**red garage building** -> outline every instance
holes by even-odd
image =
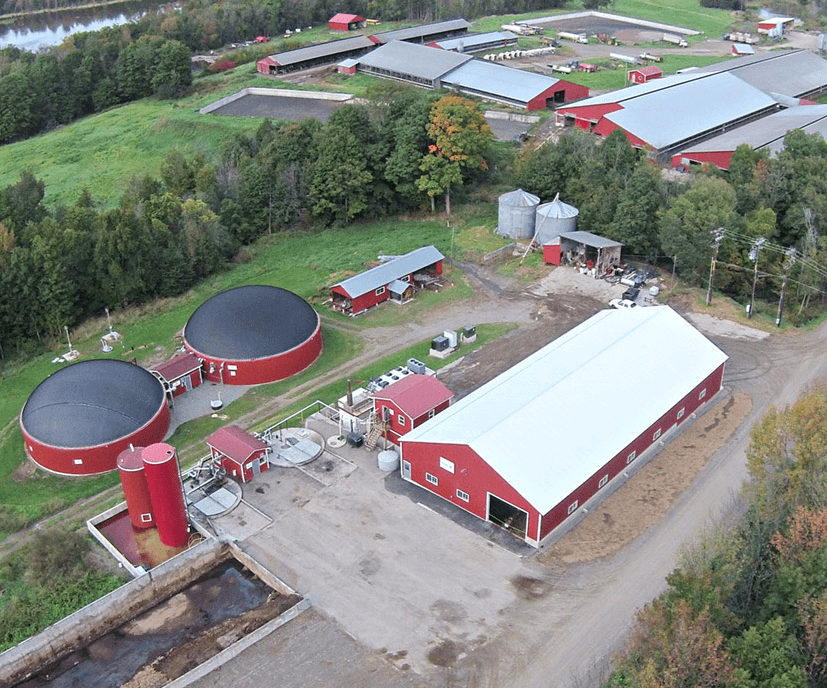
[[[251,480],[262,471],[269,469],[269,461],[267,455],[268,445],[240,428],[236,426],[226,426],[214,432],[207,440],[213,460],[218,463],[226,470],[227,474],[245,483]]]
[[[328,21],[329,30],[345,32],[358,29],[365,28],[366,24],[366,18],[353,14],[337,13]]]
[[[97,359],[71,364],[53,373],[34,390],[21,411],[20,422],[27,454],[41,468],[60,475],[93,475],[115,470],[118,455],[130,446],[144,446],[161,441],[169,428],[170,414],[161,382],[148,371],[136,365],[119,360]]]
[[[192,354],[187,353],[178,355],[169,361],[153,368],[152,372],[160,379],[168,396],[175,397],[200,385],[202,381],[201,361]]]
[[[259,384],[281,380],[296,374],[310,366],[322,352],[321,325],[319,316],[313,308],[299,296],[284,289],[269,286],[251,285],[228,290],[220,293],[203,303],[191,316],[184,329],[184,347],[202,362],[206,379],[226,384],[241,385]]]
[[[628,77],[630,82],[637,83],[646,83],[653,79],[662,78],[663,72],[661,68],[651,65],[633,69],[629,71]]]
[[[373,394],[375,415],[384,423],[384,437],[395,444],[399,445],[399,438],[449,407],[450,401],[454,395],[445,385],[434,376],[417,374],[408,376]]]
[[[726,355],[670,308],[663,306],[622,310],[606,310],[599,313],[450,407],[437,417],[400,438],[402,476],[480,518],[505,527],[536,547],[560,524],[659,439],[717,393],[721,387]]]
[[[334,309],[352,315],[357,315],[390,298],[401,301],[411,296],[417,281],[423,282],[442,274],[444,256],[434,246],[425,246],[342,281],[331,288]]]

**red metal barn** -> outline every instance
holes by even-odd
[[[214,432],[207,440],[213,459],[221,464],[229,475],[245,483],[251,480],[262,471],[269,469],[269,463],[267,455],[268,445],[240,428],[236,426],[226,426]]]
[[[646,83],[653,79],[662,78],[663,72],[661,68],[651,65],[633,69],[629,71],[628,77],[630,82],[637,83]]]
[[[333,286],[331,290],[334,308],[351,315],[357,315],[390,298],[407,299],[412,293],[414,288],[406,288],[405,284],[413,286],[422,277],[434,277],[442,274],[444,256],[434,246],[426,246],[395,258],[364,272],[353,276]]]
[[[118,455],[130,446],[144,446],[162,440],[169,426],[170,414],[161,382],[147,370],[122,360],[95,359],[72,364],[58,370],[41,383],[31,394],[20,414],[20,423],[27,453],[38,466],[50,472],[62,475],[93,475],[115,470]]]
[[[200,360],[192,354],[187,353],[176,356],[169,361],[153,368],[154,372],[164,385],[165,390],[169,396],[175,397],[198,386],[202,383],[202,365]]]
[[[329,30],[345,32],[362,28],[365,28],[366,24],[365,18],[358,15],[341,13],[337,13],[328,21]]]
[[[321,322],[318,314],[304,299],[287,290],[270,286],[252,285],[231,289],[217,294],[199,306],[187,322],[184,332],[184,347],[202,362],[205,378],[210,381],[236,385],[253,385],[281,380],[296,374],[307,368],[320,356],[322,349]]]
[[[720,390],[726,355],[669,307],[655,307],[602,311],[450,407],[434,419],[400,438],[402,476],[474,515],[504,527],[536,547],[552,530],[591,499],[615,476]]]
[[[377,417],[386,423],[386,429],[382,436],[395,444],[399,445],[399,438],[449,407],[450,401],[454,395],[445,385],[434,376],[426,375],[409,375],[374,394],[374,409]]]

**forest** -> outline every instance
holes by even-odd
[[[816,688],[827,685],[827,491],[825,452],[827,445],[827,390],[821,385],[804,394],[791,408],[770,411],[753,427],[748,458],[750,478],[743,497],[744,516],[733,530],[710,534],[701,546],[685,555],[683,563],[667,578],[668,590],[639,613],[629,647],[618,660],[607,688],[676,688],[680,687],[735,688]]]

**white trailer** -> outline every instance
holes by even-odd
[[[557,35],[558,38],[569,40],[579,43],[584,44],[588,44],[588,38],[585,33],[575,33],[560,31]]]
[[[617,60],[625,62],[631,64],[637,64],[638,60],[636,57],[612,52],[613,53],[609,53],[609,57]]]
[[[677,45],[680,47],[688,47],[688,43],[681,35],[675,34],[664,33],[662,39],[663,41]]]

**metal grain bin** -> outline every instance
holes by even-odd
[[[517,239],[530,239],[534,236],[536,210],[540,202],[538,197],[521,189],[516,190],[499,196],[498,227],[496,232],[502,235]]]
[[[537,235],[536,241],[540,246],[551,242],[563,232],[576,231],[578,209],[559,200],[559,192],[551,202],[537,206],[535,223]]]

